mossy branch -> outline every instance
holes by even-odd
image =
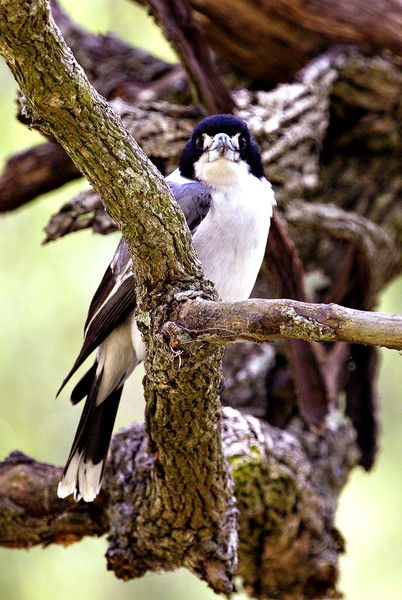
[[[319,441],[319,458],[316,436],[296,428],[291,432],[284,432],[253,417],[244,415],[229,407],[222,410],[222,442],[225,455],[232,469],[239,512],[239,559],[238,574],[243,577],[245,587],[252,596],[275,597],[277,590],[291,590],[292,597],[320,598],[322,590],[334,588],[338,570],[338,555],[342,548],[341,537],[332,525],[336,499],[357,456],[352,425],[339,414],[333,420],[330,432]],[[147,453],[147,437],[141,424],[135,424],[113,437],[109,464],[106,471],[104,489],[94,503],[62,501],[55,494],[61,468],[41,463],[15,451],[0,466],[0,546],[18,548],[54,544],[67,545],[79,541],[81,537],[108,534],[107,560],[118,576],[126,579],[140,576],[147,570],[171,570],[181,564],[193,570],[200,532],[178,527],[171,531],[166,520],[153,521],[152,472],[157,457]],[[223,575],[219,565],[210,557],[201,566],[209,579]],[[171,537],[181,539],[180,553],[173,553]],[[176,525],[187,513],[182,510],[175,515]],[[308,463],[315,456],[314,466]]]
[[[202,271],[192,246],[190,234],[183,215],[174,201],[164,180],[123,126],[120,119],[105,100],[94,90],[63,39],[51,16],[49,3],[45,0],[22,2],[5,1],[0,4],[0,50],[25,96],[24,109],[40,128],[53,134],[101,197],[108,212],[122,231],[133,259],[138,301],[137,314],[148,348],[145,393],[147,405],[146,420],[150,451],[159,457],[151,472],[149,493],[157,502],[152,503],[152,521],[174,529],[177,514],[181,514],[188,539],[192,540],[191,567],[217,591],[230,592],[237,559],[237,523],[232,481],[222,450],[220,431],[220,407],[218,393],[221,377],[221,351],[199,344],[186,368],[178,372],[172,366],[171,355],[160,330],[174,293],[184,289],[201,290],[206,297],[217,298],[213,288],[201,280]],[[171,552],[181,553],[182,542],[170,534]],[[206,572],[205,565],[210,562],[219,566]],[[139,512],[149,515],[149,506],[145,504]]]

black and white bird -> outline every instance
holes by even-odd
[[[260,152],[245,122],[231,115],[215,115],[202,120],[195,128],[181,155],[179,167],[166,179],[186,218],[197,254],[203,266],[204,276],[214,284],[221,299],[227,301],[242,301],[249,297],[258,274],[264,255],[275,200],[271,186],[264,175]],[[71,394],[71,401],[74,405],[86,397],[85,405],[58,490],[59,497],[64,498],[73,493],[75,500],[93,501],[99,492],[113,427],[124,383],[137,365],[145,358],[145,347],[135,321],[134,312],[136,301],[131,259],[125,243],[122,238],[91,303],[85,326],[83,346],[71,370],[60,388],[59,393],[76,371],[97,347],[95,363],[76,385]]]

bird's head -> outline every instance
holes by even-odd
[[[241,174],[250,173],[259,179],[264,176],[260,153],[258,147],[253,139],[246,123],[240,119],[231,115],[222,114],[209,117],[198,123],[182,153],[179,164],[180,173],[183,177],[199,180],[214,186],[235,184]]]

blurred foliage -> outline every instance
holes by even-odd
[[[40,245],[43,236],[42,229],[51,213],[86,184],[78,182],[13,213],[0,217],[0,329],[1,333],[0,356],[0,458],[16,448],[41,460],[56,464],[64,464],[75,431],[80,409],[72,409],[65,394],[54,402],[55,393],[79,350],[83,324],[89,302],[116,244],[116,236],[100,237],[85,231],[44,247]],[[342,576],[341,586],[347,598],[355,600],[397,599],[402,588],[401,557],[397,554],[402,532],[400,509],[401,472],[400,467],[401,438],[397,428],[402,418],[400,357],[394,351],[384,351],[380,382],[382,438],[379,459],[371,476],[356,469],[341,499],[337,523],[347,540],[347,553],[341,562]],[[87,539],[67,549],[57,547],[37,548],[26,551],[0,549],[0,597],[4,600],[72,600],[104,600],[111,597],[171,600],[190,598],[200,600],[217,598],[203,583],[184,570],[160,576],[152,575],[127,583],[121,582],[105,569],[105,540]],[[101,0],[94,12],[92,4],[74,1],[62,3],[78,22],[95,32],[113,30],[129,41],[168,59],[175,56],[143,10],[121,0]],[[40,141],[40,135],[28,131],[14,120],[16,87],[5,65],[0,63],[0,161],[15,152]],[[125,389],[117,426],[143,419],[143,405],[141,388],[142,370],[138,369]],[[381,309],[390,312],[401,312],[402,285],[400,280],[385,294]],[[138,403],[128,401],[138,396]]]

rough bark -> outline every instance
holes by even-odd
[[[183,216],[171,196],[167,184],[123,127],[121,121],[106,102],[91,86],[64,42],[50,15],[48,2],[42,1],[21,3],[3,2],[0,11],[0,50],[25,95],[24,109],[45,131],[49,131],[66,149],[73,160],[100,194],[109,213],[121,228],[133,257],[138,305],[137,321],[143,332],[147,347],[145,395],[147,403],[146,420],[149,450],[159,457],[151,473],[154,517],[160,517],[160,506],[168,528],[185,505],[197,518],[194,525],[200,532],[194,546],[193,568],[217,591],[230,592],[236,565],[236,510],[231,477],[221,449],[219,390],[221,352],[200,344],[196,345],[184,368],[178,370],[172,365],[171,354],[160,332],[160,326],[174,294],[184,289],[191,289],[212,299],[217,297],[210,285],[202,283],[201,272]],[[207,572],[204,567],[211,562],[217,566]],[[172,543],[180,548],[180,541],[172,537]]]
[[[186,347],[190,340],[198,339],[220,346],[225,346],[240,340],[259,342],[289,337],[322,342],[344,342],[367,345],[377,345],[402,351],[402,315],[363,311],[359,311],[333,304],[328,305],[305,303],[288,300],[260,300],[256,299],[237,303],[197,301],[188,300],[174,316],[174,322],[169,322],[164,325],[163,331],[170,338],[172,347]]]
[[[190,100],[190,95],[184,69],[180,64],[172,64],[153,56],[141,49],[135,48],[114,34],[104,34],[94,35],[84,28],[77,25],[66,12],[61,9],[56,0],[51,0],[52,14],[67,44],[73,51],[75,57],[84,70],[88,78],[99,93],[109,99],[117,97],[133,101],[155,101],[161,99],[173,102],[184,102]]]
[[[334,590],[337,577],[339,552],[343,551],[342,538],[333,526],[337,497],[358,457],[352,425],[338,413],[333,415],[330,433],[320,439],[300,427],[300,422],[294,421],[291,432],[283,432],[250,416],[246,416],[230,408],[225,408],[222,417],[222,440],[224,452],[233,474],[239,517],[239,574],[243,577],[246,591],[259,598],[284,597],[277,592],[284,589],[294,598],[318,598]],[[53,543],[68,545],[87,535],[108,534],[107,564],[123,579],[141,576],[148,570],[167,570],[183,565],[200,574],[198,552],[202,534],[203,512],[187,513],[188,506],[183,505],[173,518],[165,513],[163,502],[155,502],[153,472],[159,456],[148,454],[147,439],[143,426],[136,424],[114,436],[109,464],[105,476],[104,490],[95,503],[77,503],[57,500],[55,492],[61,469],[40,463],[15,452],[0,466],[0,485],[1,545],[14,548]],[[204,570],[203,577],[209,581],[224,576],[218,563],[211,558],[200,565]],[[315,455],[314,467],[309,463]]]
[[[9,548],[27,548],[40,544],[46,546],[54,542],[65,546],[80,540],[85,535],[103,535],[108,528],[108,521],[100,500],[90,504],[76,503],[71,499],[63,502],[57,497],[56,490],[62,472],[62,468],[36,461],[18,451],[13,451],[0,465],[0,545]]]
[[[235,93],[240,115],[248,121],[262,149],[265,169],[274,186],[280,208],[283,212],[296,246],[281,238],[279,222],[275,219],[271,232],[264,265],[253,295],[341,303],[360,310],[372,309],[385,285],[401,272],[402,260],[399,209],[399,200],[402,187],[398,157],[400,152],[400,93],[402,78],[393,62],[379,57],[370,58],[353,49],[322,55],[301,73],[297,84],[282,86],[271,92],[250,92],[243,90]],[[354,410],[360,447],[365,449],[361,460],[367,469],[374,463],[375,447],[374,392],[376,370],[365,368],[358,349],[344,345],[342,349],[332,346],[325,348],[300,340],[291,340],[288,351],[277,345],[277,366],[266,373],[268,387],[264,397],[255,397],[256,410],[270,398],[268,414],[272,423],[282,426],[298,405],[313,424],[326,405],[336,403],[345,383],[345,375],[350,379],[347,388],[348,405],[361,407]],[[119,103],[118,108],[129,128],[145,132],[142,142],[147,153],[157,161],[158,150],[151,140],[160,139],[164,121],[167,141],[163,151],[179,152],[176,136],[180,138],[183,127],[192,127],[183,114],[175,127],[168,105],[162,104],[140,111]],[[86,219],[97,230],[111,227],[102,210],[94,207],[92,193],[83,194],[60,212],[48,226],[48,240],[83,226]],[[226,380],[238,381],[230,366],[238,363],[234,355],[238,347],[228,349],[225,372]],[[231,388],[231,395],[224,393],[225,401],[236,404],[244,402],[237,395],[237,388]],[[348,358],[360,355],[353,371],[347,370]],[[364,392],[359,382],[363,376],[372,382]],[[248,410],[255,410],[250,395]],[[156,125],[140,126],[148,116],[148,122]],[[165,153],[158,161],[166,163]],[[334,199],[339,207],[331,204]]]
[[[189,101],[190,96],[184,70],[179,64],[170,64],[128,44],[113,34],[95,35],[74,23],[60,7],[57,2],[53,0],[51,4],[53,16],[69,47],[73,49],[75,58],[84,69],[89,80],[99,93],[109,99],[117,97],[136,102],[143,100],[150,102],[160,99],[179,102]],[[17,154],[9,159],[0,178],[0,212],[10,211],[43,194],[60,187],[69,181],[83,176],[63,148],[54,139],[46,143]],[[34,127],[29,115],[23,115],[20,110],[19,118],[22,122]]]
[[[397,65],[392,69],[388,57],[367,58],[364,65],[360,54],[356,52],[353,61],[353,50],[347,61],[336,62],[333,56],[316,63],[316,69],[310,69],[311,84],[317,84],[317,75],[324,79],[325,63],[327,67],[327,85],[335,88],[330,90],[330,106],[332,115],[331,142],[337,137],[343,149],[351,144],[356,134],[366,136],[371,148],[390,147],[398,136],[393,125],[397,112],[400,78]],[[168,64],[128,45],[112,36],[95,36],[76,26],[55,4],[55,18],[74,53],[98,91],[107,98],[118,96],[135,102],[160,100],[181,101],[190,99],[182,67]],[[310,160],[307,151],[306,162],[296,160],[301,148],[299,143],[295,153],[290,140],[301,141],[302,132],[296,125],[289,130],[286,140],[277,136],[275,117],[280,120],[280,126],[288,125],[292,114],[280,114],[286,107],[286,98],[281,98],[278,105],[272,104],[270,117],[263,120],[252,115],[261,138],[274,147],[266,152],[266,163],[271,162],[270,177],[279,186],[291,180],[288,190],[295,194],[304,188],[296,183],[307,183],[310,189],[316,185],[316,163]],[[328,172],[322,171],[324,188],[342,202],[341,197],[373,199],[378,188],[378,180],[385,182],[394,181],[396,172],[386,156],[381,162],[378,155],[366,157],[371,162],[370,169],[348,153],[338,151],[335,157],[331,151],[326,155]],[[233,11],[232,2],[214,3],[208,10],[212,21],[218,19],[213,10],[231,13],[228,23],[239,30],[234,36],[236,43],[232,45],[234,51],[238,48],[237,39],[250,32],[242,21],[261,9],[253,4],[252,10]],[[292,64],[283,70],[283,82],[295,76],[297,70],[320,52],[338,43],[337,28],[332,27],[333,37],[304,56],[300,66],[294,62],[300,40],[295,41],[295,47],[283,53],[283,59]],[[0,181],[0,210],[10,210],[24,202],[18,196],[18,182],[13,178],[14,160]],[[268,34],[248,45],[246,54],[240,52],[240,59],[246,70],[246,56],[260,67],[275,62],[277,54],[267,52],[262,61],[257,55],[262,41],[270,39]],[[32,169],[23,172],[25,185],[32,187],[26,200],[32,199],[50,187],[46,180],[39,181]],[[365,3],[357,13],[360,18],[364,17],[373,30],[377,22],[375,16],[377,8]],[[64,177],[57,183],[57,176],[70,171],[76,176],[76,171],[66,159],[57,172],[53,172],[54,188],[64,183]],[[311,126],[319,128],[315,135],[311,135],[311,143],[320,145],[320,133],[327,131],[324,116]],[[358,171],[357,178],[361,183],[360,196],[350,189],[351,171]],[[385,8],[378,4],[386,20],[396,23],[387,7],[392,7],[392,0],[384,0]],[[287,156],[287,168],[275,169],[278,153]],[[258,23],[269,29],[271,24],[267,15],[258,15]],[[366,174],[376,169],[376,177],[370,177],[374,185],[366,185]],[[295,88],[293,101],[300,105],[308,90],[298,97]],[[295,24],[285,29],[289,38],[298,30]],[[344,184],[337,187],[327,185],[328,180]],[[203,31],[208,37],[214,30],[213,26]],[[220,42],[225,45],[225,32],[221,30]],[[15,187],[11,190],[4,184],[15,181]],[[232,78],[232,84],[239,88],[239,79]],[[309,41],[311,32],[307,29],[303,35]],[[253,82],[253,87],[265,85],[263,81]],[[302,176],[299,182],[294,177],[299,170]],[[41,170],[45,175],[47,166],[46,161]],[[385,36],[382,48],[388,48]],[[52,153],[50,146],[42,154]],[[327,2],[319,9],[328,10]],[[250,97],[248,101],[257,104],[256,99]],[[367,123],[368,112],[374,113]],[[315,113],[313,103],[309,114]],[[240,102],[240,109],[248,102]],[[287,96],[287,91],[283,90],[282,96]],[[401,27],[395,33],[400,36]],[[141,136],[137,129],[135,136]],[[393,106],[393,116],[389,118]]]

